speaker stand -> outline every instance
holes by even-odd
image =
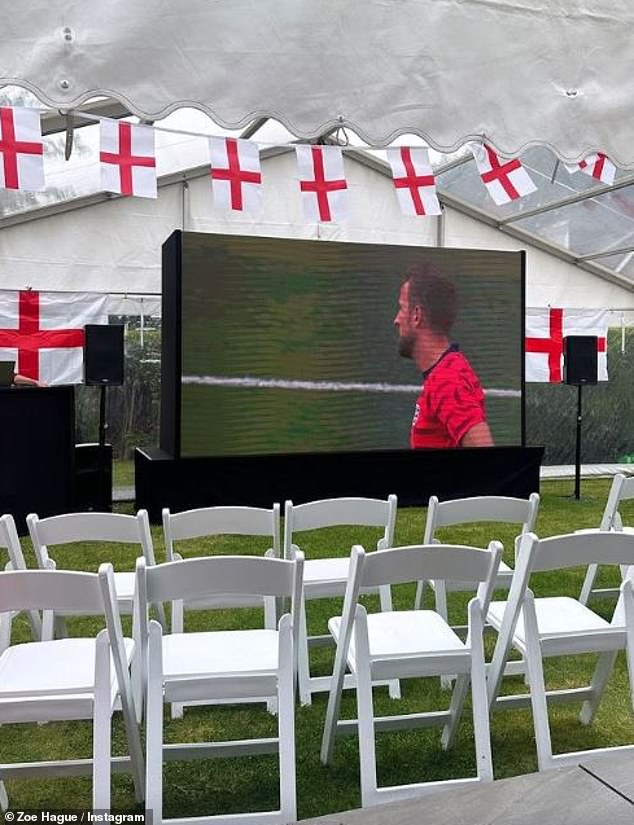
[[[99,438],[98,457],[98,487],[99,493],[98,510],[106,512],[111,512],[112,508],[112,489],[107,489],[109,475],[106,471],[106,433],[107,429],[106,414],[106,394],[107,384],[103,382],[100,386]]]
[[[582,416],[582,383],[577,386],[578,391],[577,398],[576,433],[575,464],[575,483],[574,496],[576,500],[580,500],[581,484],[581,438]]]

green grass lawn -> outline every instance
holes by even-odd
[[[277,807],[277,767],[274,755],[239,759],[167,764],[164,771],[164,816],[190,816]],[[357,740],[354,736],[337,739],[333,764],[324,768],[318,759],[327,697],[321,694],[310,707],[296,708],[298,816],[305,818],[360,806]],[[468,705],[456,746],[449,752],[441,751],[439,729],[384,733],[376,741],[380,784],[402,783],[453,777],[474,770],[472,727]],[[554,744],[558,752],[634,742],[634,730],[624,654],[620,656],[594,725],[585,729],[578,721],[579,705],[558,706],[550,712]],[[3,725],[0,731],[0,758],[3,762],[91,754],[91,724],[83,722],[39,725]],[[274,735],[275,721],[261,706],[239,706],[221,709],[189,708],[182,720],[166,722],[166,741],[202,740],[228,736],[235,738]],[[598,525],[609,487],[609,480],[584,480],[582,501],[571,499],[572,482],[545,482],[542,486],[542,502],[537,534],[545,536]],[[491,727],[495,776],[500,779],[537,769],[531,714],[527,710],[494,712]],[[13,809],[87,807],[90,802],[90,779],[62,778],[47,780],[21,780],[7,783]],[[448,706],[448,694],[440,690],[437,678],[403,682],[403,700],[390,701],[386,688],[375,689],[377,711],[386,714]],[[117,569],[133,569],[134,559],[130,552],[116,546],[101,545],[94,554],[82,550],[79,558],[63,547],[58,555],[58,565],[96,569],[98,560],[112,559]],[[583,684],[593,669],[594,656],[547,661],[546,671],[549,688]],[[537,575],[531,583],[537,596],[560,593],[578,596],[584,570]],[[425,510],[414,508],[398,511],[397,543],[403,545],[421,541]],[[327,539],[306,533],[305,550],[313,556],[330,554],[337,543],[345,553],[354,539],[346,529],[333,529]],[[340,610],[340,601],[322,600],[309,603],[309,623],[314,632],[324,632],[327,618]],[[113,780],[113,808],[135,808],[131,779],[117,774]],[[237,540],[225,539],[184,547],[184,554],[237,552]],[[492,537],[485,527],[448,533],[446,539],[483,546]],[[224,611],[190,614],[187,628],[217,627],[230,616]],[[394,600],[396,608],[412,607],[415,585],[394,587]],[[315,651],[313,672],[327,673],[333,659],[330,650]],[[93,632],[97,627],[91,618],[69,621],[70,633]],[[454,620],[459,620],[465,608],[465,594],[451,594],[450,607]],[[116,718],[114,742],[118,753],[126,750],[121,720]],[[354,693],[347,691],[343,703],[343,716],[355,717]],[[512,561],[512,532],[494,536],[505,543],[505,559]],[[28,639],[27,621],[16,620],[15,639]],[[153,527],[157,560],[164,554],[160,528]],[[245,611],[244,625],[262,621],[255,611]],[[360,541],[370,548],[378,536],[367,530]],[[617,583],[616,570],[602,572],[603,583]],[[363,597],[369,609],[376,609],[375,597]],[[510,680],[510,690],[522,688],[521,679]],[[32,560],[28,539],[23,540],[26,554]],[[599,607],[609,617],[609,601]],[[263,546],[249,546],[249,552],[261,552]],[[130,621],[124,618],[124,629],[129,633]],[[623,515],[634,522],[634,511]]]

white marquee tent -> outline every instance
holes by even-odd
[[[347,156],[356,204],[349,226],[308,226],[300,219],[291,156],[269,157],[264,211],[258,223],[213,211],[205,169],[186,169],[163,178],[158,202],[112,200],[99,193],[21,214],[10,208],[0,220],[2,286],[68,288],[147,293],[159,291],[159,244],[175,228],[391,242],[528,249],[528,305],[603,306],[623,310],[634,308],[634,181],[633,96],[628,50],[634,10],[625,0],[394,0],[260,0],[190,0],[184,5],[176,0],[110,0],[98,7],[75,0],[28,0],[0,8],[0,86],[29,90],[50,111],[43,116],[50,132],[87,123],[97,113],[118,117],[133,115],[161,126],[163,118],[185,106],[210,115],[212,125],[258,139],[268,118],[287,128],[288,140],[339,139],[346,133],[374,148],[415,135],[440,153],[434,165],[444,214],[441,219],[401,219],[378,155]],[[538,192],[503,207],[492,206],[463,147],[468,140],[485,140],[505,156],[520,156],[538,184]],[[602,185],[582,174],[571,176],[558,161],[579,161],[592,151],[606,152],[619,168],[614,185]]]

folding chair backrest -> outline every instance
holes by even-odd
[[[276,503],[271,509],[234,506],[201,508],[172,514],[168,508],[163,509],[162,516],[167,561],[174,561],[174,541],[209,536],[231,535],[242,536],[270,536],[274,557],[280,557],[280,505]]]
[[[539,495],[534,493],[527,499],[497,496],[486,496],[465,498],[440,502],[436,496],[430,497],[423,542],[429,544],[434,540],[436,528],[478,522],[491,522],[516,524],[521,526],[520,533],[530,532],[534,529],[539,505]]]
[[[227,595],[240,596],[266,596],[278,598],[290,597],[293,629],[293,639],[297,639],[299,628],[299,604],[302,590],[303,574],[303,555],[299,552],[295,561],[290,561],[268,557],[244,556],[207,556],[170,562],[157,566],[148,566],[143,557],[137,558],[136,575],[136,592],[134,626],[134,637],[145,651],[150,604],[159,602],[187,600],[202,601],[210,597]]]
[[[124,684],[125,653],[120,619],[116,604],[112,566],[108,563],[100,565],[98,574],[89,572],[46,570],[23,570],[0,573],[0,613],[6,614],[23,610],[42,610],[48,619],[43,622],[42,641],[53,639],[53,616],[54,612],[101,615],[105,618],[120,686]]]
[[[137,544],[141,545],[144,556],[150,564],[155,564],[155,559],[147,511],[139,510],[136,516],[120,514],[91,512],[65,514],[41,519],[35,514],[27,515],[27,523],[39,566],[45,569],[49,558],[48,548],[56,545],[95,541]]]
[[[623,530],[623,523],[619,508],[620,503],[625,500],[634,499],[634,477],[627,478],[622,474],[618,474],[614,476],[611,488],[608,497],[601,522],[600,528],[603,530]]]
[[[96,607],[103,612],[103,597],[98,575],[94,573],[67,571],[37,570],[19,570],[0,574],[0,612],[39,609],[57,611],[67,609],[81,613],[94,611]]]
[[[602,563],[629,566],[634,564],[634,535],[630,533],[598,531],[561,535],[538,540],[532,552],[532,559],[529,572],[549,571],[594,563],[599,559]]]
[[[363,549],[357,546],[353,548],[353,556],[364,557],[359,583],[362,588],[371,588],[387,584],[396,584],[426,579],[480,582],[478,593],[482,608],[486,610],[491,593],[503,546],[498,542],[491,542],[487,550],[459,545],[430,544],[394,548],[383,552],[364,555]]]
[[[0,517],[0,548],[6,549],[8,553],[9,559],[6,570],[26,570],[26,565],[17,532],[13,516],[9,514],[5,514]]]
[[[224,594],[257,595],[280,597],[293,595],[295,566],[292,562],[268,557],[239,556],[202,557],[167,563],[151,568],[144,565],[144,559],[137,560],[137,576],[145,574],[148,602],[184,600]]]
[[[294,506],[292,501],[286,501],[285,507],[284,542],[285,557],[289,558],[294,532],[338,526],[356,526],[384,528],[384,534],[378,544],[383,549],[393,546],[397,507],[397,498],[393,493],[386,500],[366,498],[339,498],[318,500]]]

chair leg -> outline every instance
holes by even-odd
[[[111,679],[110,668],[110,652],[107,631],[103,629],[96,638],[96,663],[93,720],[93,810],[108,812],[110,808],[111,778],[110,774],[111,762],[111,723],[110,690]]]
[[[177,601],[173,601],[171,605],[172,623],[172,633],[182,633],[184,630],[184,607],[182,599]],[[184,714],[184,703],[171,703],[171,719],[182,719]]]
[[[448,624],[448,614],[447,595],[444,581],[435,581],[434,586],[435,604],[436,612],[440,614]],[[444,675],[440,678],[442,690],[451,690],[453,681],[455,677],[451,675]]]
[[[493,769],[491,747],[489,714],[487,694],[486,673],[483,638],[483,628],[484,622],[478,602],[474,598],[469,606],[469,618],[470,630],[468,636],[471,646],[471,684],[474,731],[477,770],[479,779],[483,781],[493,781]]]
[[[596,714],[604,691],[615,664],[617,656],[617,651],[606,651],[600,655],[591,680],[590,686],[592,690],[592,698],[583,702],[579,718],[581,723],[585,725],[591,724]]]
[[[377,792],[376,752],[372,686],[366,621],[358,617],[355,621],[355,637],[357,657],[357,707],[361,789],[362,808],[378,803]]]
[[[530,693],[539,771],[553,767],[552,741],[550,733],[545,685],[541,652],[537,631],[537,624],[534,606],[534,598],[530,590],[527,594],[523,610],[527,647],[525,656]]]
[[[8,796],[4,782],[0,781],[0,810],[5,813],[9,808],[9,801]]]
[[[286,615],[281,619],[279,643],[280,644],[278,690],[278,715],[280,791],[280,809],[282,822],[293,822],[297,819],[296,790],[295,731],[294,722],[294,676],[292,644],[292,630],[290,616]]]
[[[414,609],[421,609],[424,603],[424,594],[426,583],[424,580],[417,582],[417,586],[414,604]]]
[[[277,606],[276,599],[272,597],[264,597],[264,625],[266,629],[276,630],[278,625],[277,618]],[[276,698],[271,698],[267,700],[267,711],[272,715],[277,715],[278,711],[278,702]]]
[[[451,747],[454,743],[457,731],[469,685],[469,676],[466,674],[460,674],[456,679],[449,708],[450,718],[443,728],[441,739],[442,748],[446,750]]]
[[[582,604],[587,606],[598,571],[598,564],[590,564],[587,569],[583,584],[580,593],[579,600]]]
[[[151,621],[149,630],[147,690],[146,703],[146,809],[151,813],[153,825],[159,825],[162,821],[163,716],[162,665],[162,634],[159,624]]]
[[[298,677],[300,701],[302,705],[307,706],[312,704],[312,695],[310,685],[310,670],[308,640],[307,622],[305,600],[302,595],[300,606],[299,632],[297,661],[298,663]]]
[[[393,608],[391,588],[389,585],[384,585],[379,588],[379,594],[381,610],[383,612],[391,612]],[[400,681],[395,679],[388,682],[389,697],[393,699],[401,699]]]
[[[332,759],[340,710],[340,706],[345,676],[347,653],[344,649],[344,640],[340,637],[336,650],[334,667],[329,694],[323,733],[320,758],[323,765],[328,765]]]

